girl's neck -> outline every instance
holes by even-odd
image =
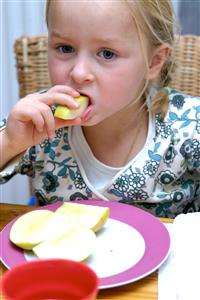
[[[105,120],[97,125],[83,128],[84,135],[95,157],[104,163],[111,166],[119,167],[124,165],[140,151],[145,143],[147,135],[148,129],[148,113],[146,108],[141,109],[139,112],[133,108],[128,110],[124,115],[123,111],[122,113]]]

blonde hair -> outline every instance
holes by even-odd
[[[161,70],[160,74],[157,79],[152,82],[146,82],[144,89],[142,92],[144,100],[146,99],[146,95],[150,90],[153,85],[158,91],[154,96],[150,105],[149,109],[156,113],[160,113],[161,117],[164,117],[167,111],[168,107],[168,94],[164,87],[168,85],[171,81],[174,70],[175,65],[174,60],[174,44],[175,40],[174,33],[174,16],[172,4],[171,0],[122,0],[128,7],[134,19],[135,24],[136,24],[141,44],[142,49],[146,63],[147,65],[147,51],[144,46],[143,35],[147,37],[151,49],[155,49],[165,43],[167,43],[171,48],[171,52],[163,66]],[[50,4],[51,1],[57,1],[55,0],[46,0],[46,23],[48,27],[48,16]]]
[[[163,88],[171,82],[175,67],[174,53],[175,37],[174,32],[175,22],[175,18],[172,4],[171,0],[137,0],[133,1],[129,0],[125,0],[130,11],[134,19],[137,28],[141,43],[142,50],[147,63],[147,51],[144,46],[143,35],[146,35],[150,46],[153,49],[155,49],[163,44],[167,43],[171,49],[171,52],[168,57],[164,64],[158,77],[152,82],[147,82],[146,87],[146,92],[142,95],[144,95],[146,99],[146,93],[150,90],[152,86],[155,87],[158,92],[154,96],[150,105],[150,110],[156,113],[160,113],[161,117],[164,117],[168,109],[168,104],[169,102],[167,90]]]

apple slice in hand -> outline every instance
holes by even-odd
[[[81,204],[68,202],[64,202],[55,212],[61,214],[65,214],[72,218],[75,218],[81,225],[93,230],[95,232],[96,232],[102,228],[102,227],[106,222],[109,216],[110,211],[108,207],[95,206],[91,205]]]
[[[43,241],[46,237],[46,229],[51,219],[54,214],[52,211],[46,210],[36,210],[27,213],[18,218],[14,223],[11,228],[10,235],[10,240],[16,245],[21,248],[29,250],[31,249],[36,245]]]
[[[88,106],[89,102],[88,97],[82,95],[78,97],[74,100],[80,104],[79,108],[75,109],[71,109],[66,106],[62,106],[58,105],[54,113],[54,115],[55,117],[67,120],[73,119],[82,115],[82,114]]]
[[[72,222],[66,229],[65,233],[60,234],[51,238],[51,237],[47,239],[43,242],[36,246],[32,249],[36,256],[41,259],[52,258],[60,258],[69,259],[77,261],[82,261],[86,259],[94,250],[96,242],[96,237],[95,233],[91,230],[80,225]]]

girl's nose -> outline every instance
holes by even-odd
[[[94,78],[94,75],[91,70],[91,65],[90,67],[89,61],[83,58],[78,58],[80,59],[77,59],[72,69],[70,74],[73,81],[79,84],[88,83],[93,82]]]

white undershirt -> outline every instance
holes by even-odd
[[[104,188],[112,179],[116,174],[124,168],[124,166],[120,167],[112,167],[104,164],[95,157],[92,152],[84,136],[81,126],[73,126],[71,129],[71,143],[72,149],[76,154],[76,158],[81,165],[88,179],[92,185],[97,191],[101,192]],[[152,119],[152,115],[149,113],[148,135],[145,143],[143,147],[139,153],[142,153],[148,144],[151,139],[154,132],[154,128]]]

